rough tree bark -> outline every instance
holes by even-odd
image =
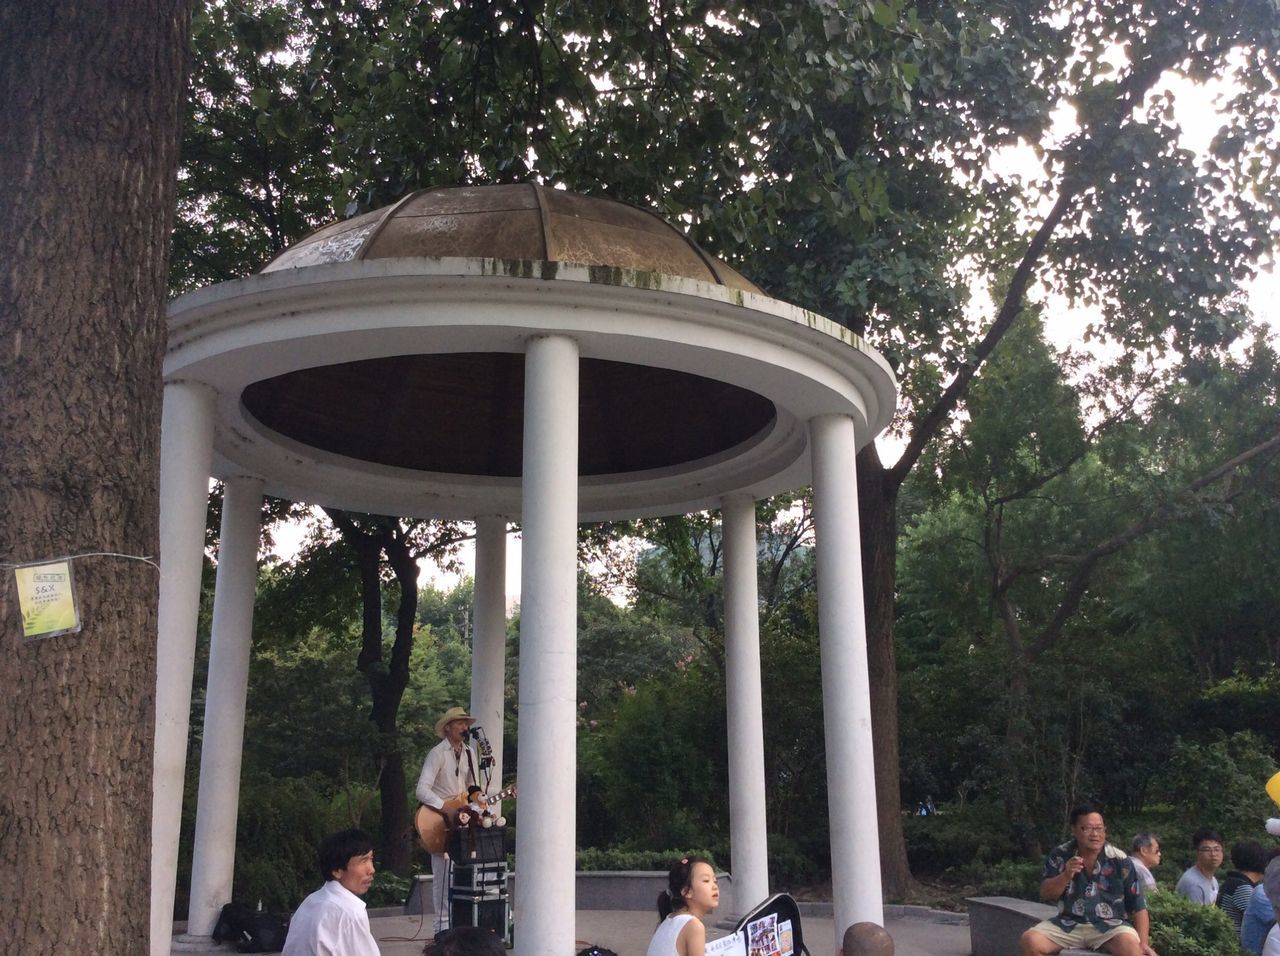
[[[385,672],[380,670],[376,688],[371,680],[374,703],[374,719],[380,735],[380,790],[383,825],[383,867],[402,876],[409,876],[412,859],[413,846],[406,790],[405,760],[398,729],[398,710],[409,681],[410,663],[418,598],[418,565],[401,526],[384,530],[383,547],[399,584],[395,634],[390,660]]]
[[[158,541],[158,458],[168,241],[175,191],[182,81],[190,11],[185,3],[121,0],[105,11],[98,3],[6,0],[0,2],[0,218],[0,562],[11,563],[90,552],[156,556]],[[0,656],[0,739],[0,867],[12,875],[0,883],[0,952],[137,954],[148,949],[150,828],[158,571],[142,561],[88,556],[73,563],[84,630],[32,643],[23,643],[12,570],[0,575],[0,617],[6,644]]]

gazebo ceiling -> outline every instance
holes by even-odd
[[[258,274],[182,296],[171,305],[166,379],[203,382],[215,395],[214,475],[256,474],[271,495],[358,510],[416,516],[519,515],[525,350],[531,336],[566,335],[579,345],[579,511],[584,519],[676,513],[712,506],[727,492],[764,496],[808,483],[807,419],[825,413],[853,416],[863,443],[885,426],[897,395],[887,365],[854,334],[812,313],[776,301],[652,213],[622,204],[528,185],[434,189],[412,194],[390,207],[325,227],[280,254]]]
[[[251,384],[242,394],[244,406],[261,424],[303,444],[349,458],[393,467],[461,475],[514,478],[520,477],[523,424],[524,360],[518,353],[465,353],[405,355],[310,368]],[[747,390],[700,376],[615,361],[583,359],[580,366],[578,474],[586,477],[669,468],[727,451],[770,426],[775,414],[772,402]]]

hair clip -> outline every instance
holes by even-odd
[[[688,865],[689,861],[688,857],[680,859],[680,863],[683,865]]]

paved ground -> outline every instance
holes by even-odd
[[[889,907],[886,912],[886,927],[895,940],[895,956],[970,956],[968,926],[960,923],[942,923],[917,908]],[[577,950],[591,943],[613,950],[621,956],[643,956],[656,923],[656,914],[633,911],[578,911],[576,924]],[[430,931],[429,924],[424,930],[418,917],[384,916],[371,920],[383,956],[418,956]],[[813,956],[831,956],[834,952],[834,928],[830,916],[803,914],[802,927],[807,947]],[[715,938],[725,934],[729,928],[709,926],[709,937]]]
[[[895,956],[970,956],[968,925],[954,920],[954,914],[937,914],[920,907],[891,907],[886,907],[886,927],[895,940]],[[643,956],[656,923],[656,914],[638,911],[593,910],[576,913],[576,952],[590,944],[613,950],[621,956]],[[430,917],[425,928],[419,916],[377,915],[383,910],[372,913],[371,925],[383,956],[418,956],[430,934]],[[832,956],[835,950],[832,917],[803,911],[801,924],[807,948],[813,956]],[[185,956],[224,956],[235,951],[229,947],[197,947],[175,941],[173,953]],[[709,925],[709,939],[725,935],[731,927]]]

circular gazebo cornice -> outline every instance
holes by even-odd
[[[457,427],[458,404],[434,407],[431,382],[509,373],[531,337],[563,333],[578,341],[582,357],[580,516],[587,520],[683,513],[716,506],[730,492],[764,497],[809,483],[807,420],[823,413],[851,416],[863,445],[889,423],[896,398],[895,381],[885,361],[855,334],[816,314],[745,289],[636,269],[524,260],[419,257],[368,259],[277,269],[187,294],[172,303],[165,380],[201,381],[217,394],[214,452],[215,476],[256,475],[271,495],[373,513],[464,518],[486,513],[520,515],[520,479],[510,465],[521,417],[497,423],[477,410]],[[503,434],[502,448],[473,450],[460,457],[415,452],[406,430],[430,440],[488,442]],[[345,421],[344,432],[323,448],[326,422]],[[634,463],[627,458],[626,443],[632,434],[644,446]],[[389,394],[412,400],[409,408],[376,402]],[[350,397],[374,389],[376,404],[361,406]],[[434,463],[471,470],[431,470]],[[443,410],[454,426],[439,429]],[[681,445],[686,427],[697,432]]]

